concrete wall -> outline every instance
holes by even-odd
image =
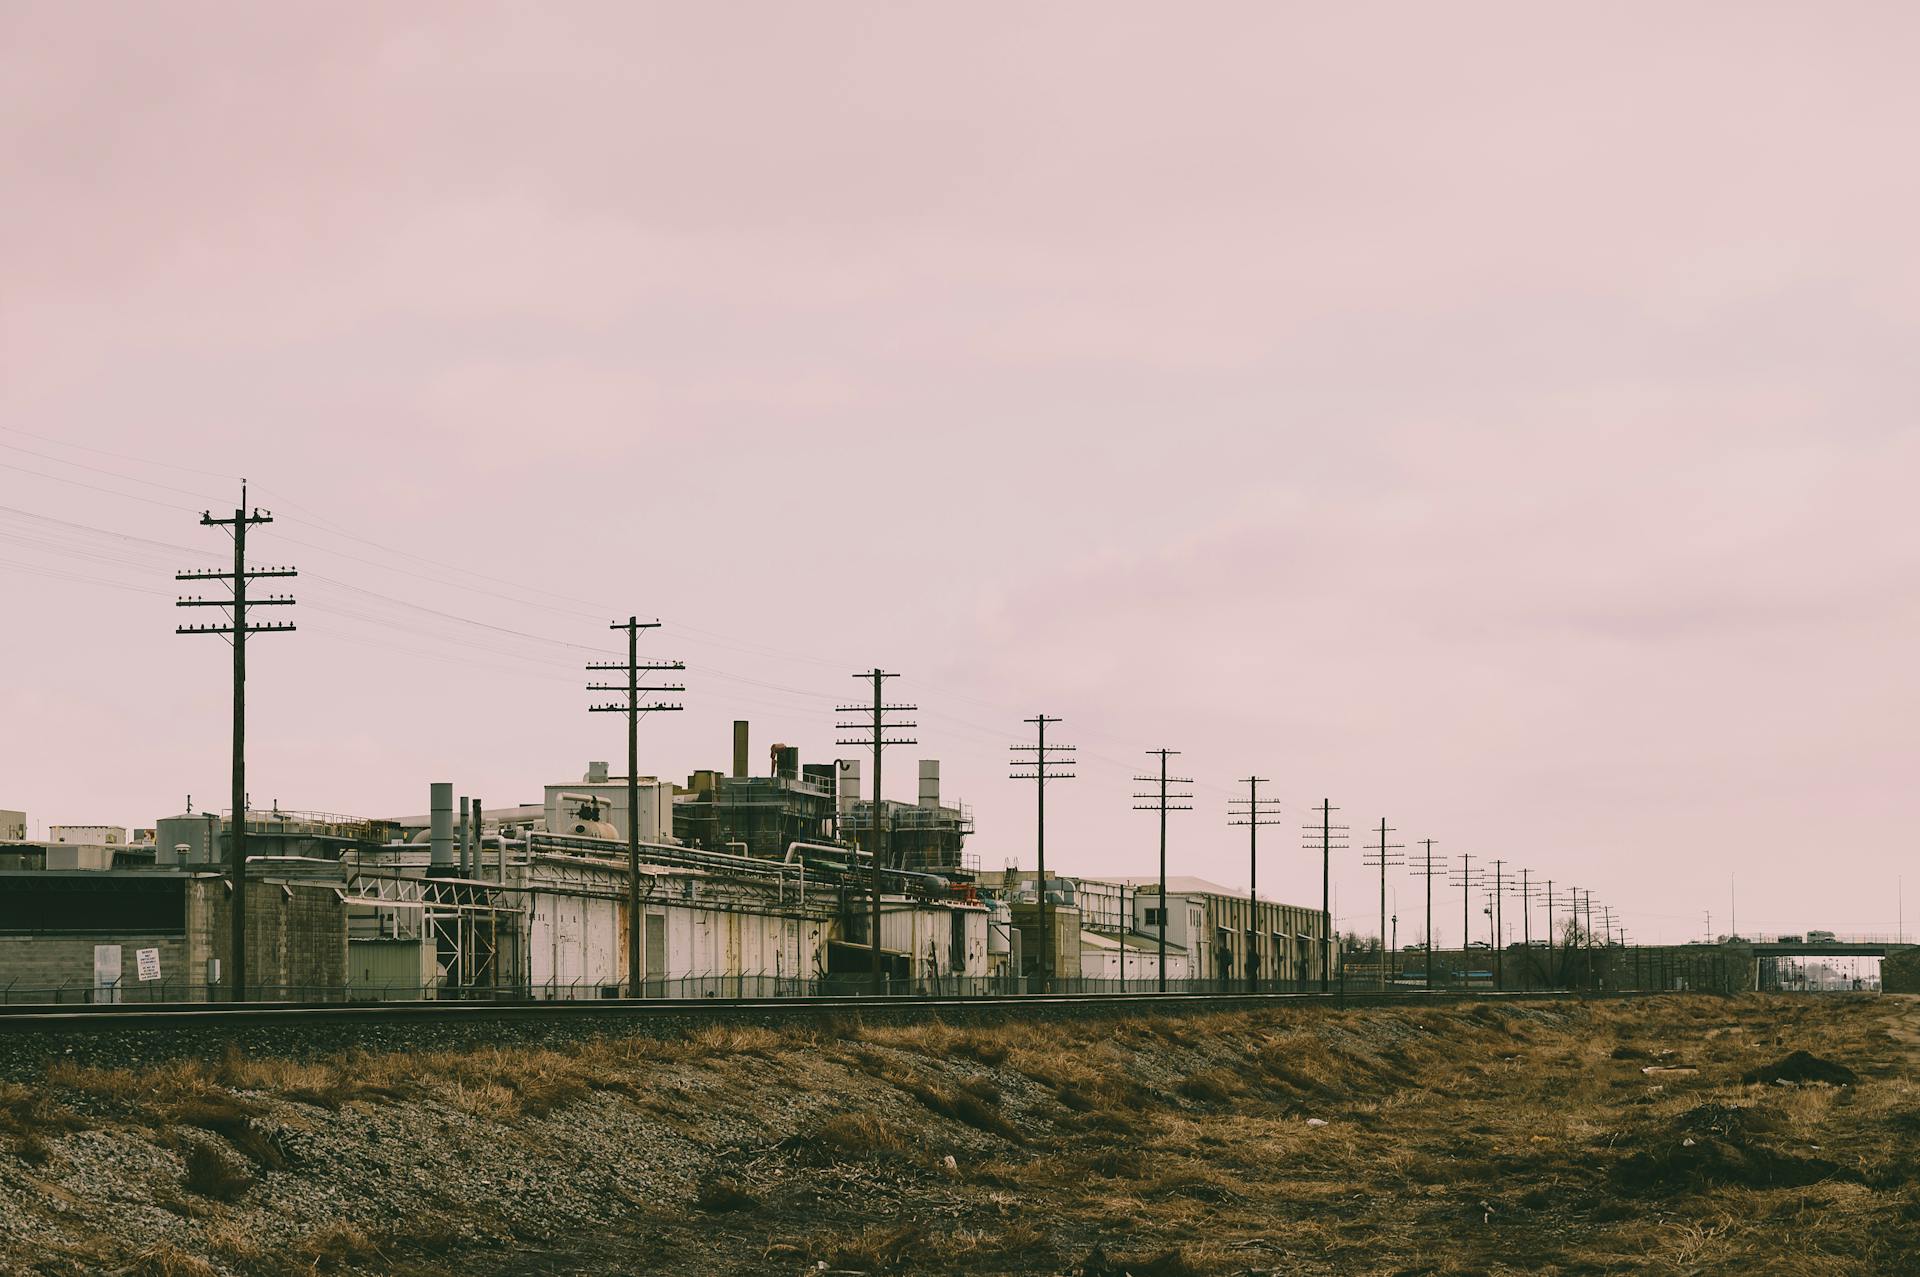
[[[1908,949],[1894,952],[1881,961],[1882,991],[1889,993],[1920,993],[1920,949]]]
[[[348,982],[347,951],[347,907],[332,886],[252,880],[248,882],[247,949],[249,996],[254,998],[311,997],[342,989]],[[199,951],[222,960],[222,985],[230,979],[226,961],[231,945],[231,894],[222,879],[197,879],[189,889],[188,938],[197,945],[204,935],[206,947]]]
[[[122,1001],[158,993],[161,997],[175,995],[194,980],[188,938],[178,934],[127,934],[110,936],[26,935],[0,936],[0,1001],[41,1000],[56,996],[63,1001],[87,1001],[94,986],[95,946],[115,943],[121,947]],[[157,991],[143,986],[137,977],[137,950],[152,947],[160,950],[161,974],[165,988]]]

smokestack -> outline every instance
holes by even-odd
[[[473,878],[483,879],[485,874],[482,808],[481,800],[476,797],[471,801],[471,819],[473,852]]]
[[[431,864],[436,867],[450,867],[456,863],[453,827],[453,795],[451,782],[433,782],[430,787],[430,828]]]
[[[850,819],[853,807],[860,799],[860,761],[856,759],[837,760],[836,799],[838,818],[843,821]]]
[[[736,778],[746,778],[749,773],[749,720],[735,720],[733,724],[733,753],[732,776]]]
[[[940,764],[938,760],[919,760],[919,789],[918,806],[923,809],[931,809],[940,807],[940,784],[939,780]]]
[[[469,798],[462,795],[459,799],[459,814],[457,828],[458,858],[460,876],[466,878],[471,876],[471,854],[472,848],[471,829],[469,821]]]

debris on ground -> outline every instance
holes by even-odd
[[[1756,1107],[1709,1102],[1692,1108],[1663,1127],[1621,1139],[1618,1145],[1640,1144],[1639,1148],[1612,1166],[1609,1177],[1617,1191],[1630,1195],[1696,1190],[1723,1185],[1757,1188],[1800,1187],[1834,1177],[1840,1168],[1829,1160],[1796,1156],[1773,1147],[1769,1139],[1781,1131],[1780,1119]]]
[[[1742,1075],[1742,1082],[1763,1084],[1780,1083],[1796,1084],[1813,1083],[1833,1085],[1852,1085],[1858,1081],[1857,1074],[1847,1066],[1814,1055],[1804,1050],[1796,1050],[1773,1064],[1754,1069]]]

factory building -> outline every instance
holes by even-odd
[[[978,861],[964,852],[964,839],[973,833],[972,813],[966,805],[946,805],[941,801],[939,760],[919,761],[919,795],[916,804],[884,799],[881,813],[885,823],[888,864],[901,869],[971,877]],[[874,838],[874,804],[860,798],[859,760],[843,760],[838,763],[841,799],[839,826],[840,837],[863,847]]]
[[[1225,984],[1246,981],[1251,976],[1261,980],[1300,981],[1318,977],[1330,934],[1326,914],[1320,910],[1262,900],[1250,904],[1246,894],[1201,878],[1177,876],[1168,878],[1166,902],[1161,903],[1158,879],[1127,879],[1111,885],[1126,887],[1128,908],[1137,929],[1156,936],[1164,921],[1169,942],[1186,952],[1190,980]]]
[[[1250,919],[1246,895],[1196,877],[1173,877],[1168,879],[1168,904],[1165,910],[1167,981],[1229,983],[1249,978],[1249,949],[1258,955],[1252,974],[1265,981],[1296,981],[1317,977],[1319,948],[1327,933],[1322,911],[1260,900]],[[1101,879],[1048,874],[1046,911],[1052,922],[1051,965],[1054,979],[1158,981],[1162,916],[1157,879]],[[1025,975],[1037,974],[1040,908],[1035,873],[1012,869],[980,873],[980,886],[996,891],[1011,905]]]
[[[830,843],[836,839],[839,768],[833,764],[801,764],[797,749],[780,743],[771,747],[767,775],[750,776],[749,722],[734,722],[732,769],[726,773],[706,769],[690,774],[686,789],[673,797],[672,832],[678,843],[713,851],[733,851],[755,857],[781,857],[793,843]]]
[[[125,827],[98,825],[55,825],[49,827],[49,841],[56,843],[105,846],[122,846],[128,842]]]

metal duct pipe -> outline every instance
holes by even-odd
[[[430,787],[430,865],[437,867],[450,867],[456,864],[453,825],[453,795],[451,782],[433,782]]]

